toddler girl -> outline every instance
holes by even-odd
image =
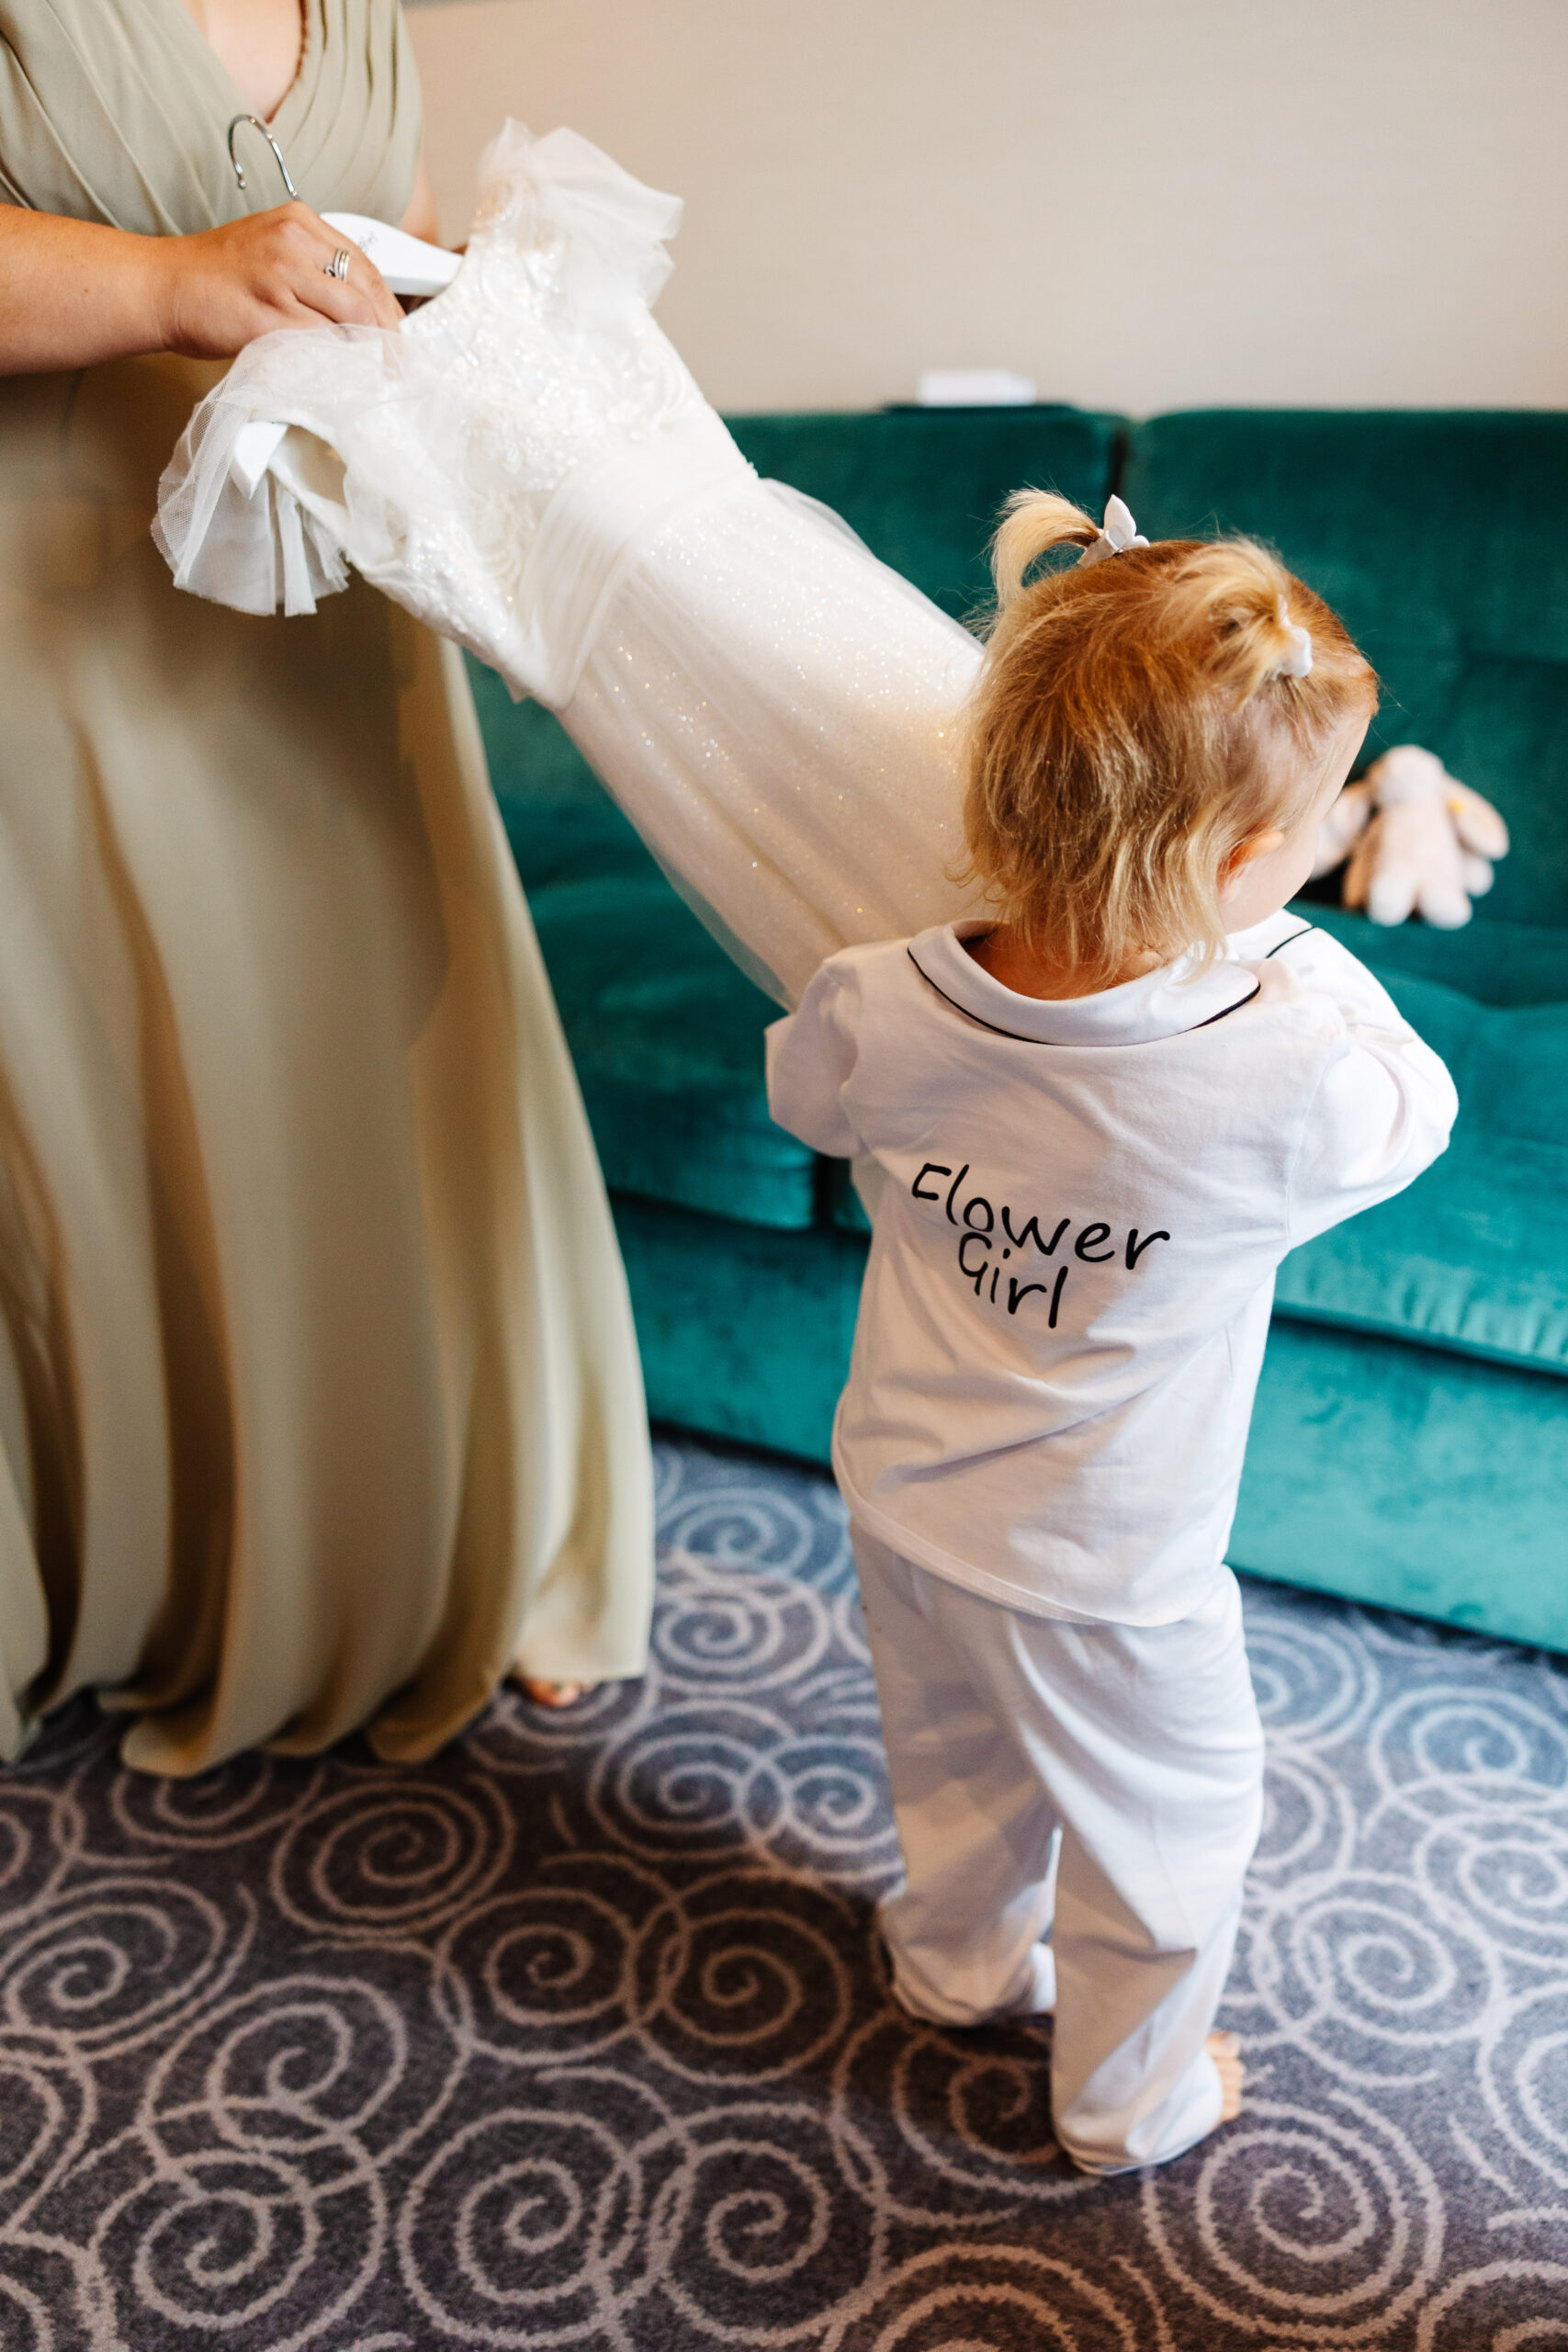
[[[1240,2106],[1235,2040],[1213,2032],[1260,1818],[1262,1746],[1226,1546],[1278,1262],[1291,1248],[1404,1187],[1443,1149],[1457,1104],[1447,1071],[1348,952],[1282,908],[1308,876],[1319,820],[1345,781],[1377,699],[1374,675],[1332,612],[1258,544],[1144,541],[1117,499],[1101,528],[1063,499],[1026,491],[1011,501],[994,549],[999,609],[971,718],[966,839],[998,915],[834,955],[768,1040],[773,1116],[820,1152],[874,1157],[880,1187],[851,1374],[837,1416],[833,1463],[850,1511],[907,1880],[882,1913],[897,1997],[919,2017],[953,2026],[1055,2010],[1052,2091],[1059,2143],[1083,2169],[1107,2173],[1175,2157]],[[1066,544],[1085,549],[1077,566],[1028,581],[1034,559]]]

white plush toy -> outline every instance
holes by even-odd
[[[1402,923],[1415,911],[1438,928],[1458,928],[1471,920],[1471,901],[1492,888],[1494,862],[1507,853],[1508,836],[1502,816],[1481,796],[1448,775],[1437,756],[1412,744],[1389,751],[1333,804],[1321,827],[1314,875],[1325,874],[1349,855],[1342,897],[1347,907],[1364,907],[1371,921],[1384,926]]]

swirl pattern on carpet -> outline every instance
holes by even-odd
[[[1243,2120],[1162,2172],[1091,2183],[1055,2150],[1045,2092],[1046,2025],[956,2034],[913,2024],[891,2007],[872,1906],[897,1871],[872,1683],[840,1506],[824,1479],[681,1444],[660,1447],[661,1596],[649,1675],[554,1716],[504,1693],[466,1738],[421,1770],[379,1767],[355,1744],[312,1763],[252,1756],[191,1784],[149,1781],[119,1766],[113,1724],[84,1705],[59,1717],[0,1784],[0,2352],[425,2352],[439,2345],[662,2352],[781,2346],[809,2352],[1470,2352],[1568,2345],[1568,1676],[1560,1661],[1292,1592],[1247,1588],[1250,1655],[1271,1744],[1268,1815],[1224,2018],[1246,2037],[1252,2098]]]

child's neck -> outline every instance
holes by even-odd
[[[963,942],[969,955],[993,978],[1014,993],[1048,1001],[1077,998],[1095,994],[1146,975],[1165,960],[1153,951],[1131,957],[1111,973],[1056,959],[1047,944],[1032,944],[1010,924],[1003,923]]]

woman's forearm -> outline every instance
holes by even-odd
[[[0,206],[0,375],[75,368],[162,347],[166,337],[162,314],[164,274],[159,249],[164,241],[10,206]]]
[[[74,368],[164,348],[200,357],[230,358],[257,335],[280,328],[333,323],[397,327],[402,314],[378,271],[302,202],[295,202],[185,236],[150,237],[11,207],[0,207],[0,375]]]

